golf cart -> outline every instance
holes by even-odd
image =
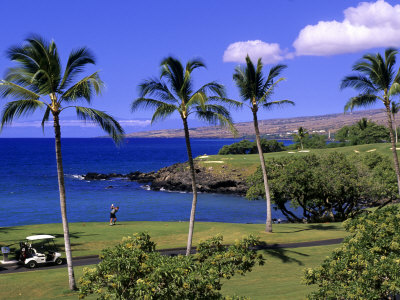
[[[61,258],[61,254],[58,250],[54,242],[54,236],[50,235],[35,235],[26,237],[26,242],[20,242],[20,249],[18,257],[19,261],[29,268],[36,268],[39,264],[52,263],[59,265],[63,264],[63,259]]]

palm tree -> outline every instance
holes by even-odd
[[[396,150],[396,145],[393,130],[391,106],[391,97],[400,93],[400,69],[395,73],[394,67],[396,60],[397,50],[391,48],[385,49],[385,57],[383,58],[379,53],[375,54],[367,54],[363,56],[361,60],[354,64],[353,71],[359,72],[353,75],[347,76],[341,81],[341,89],[351,87],[361,92],[358,96],[350,98],[346,104],[344,110],[346,111],[351,110],[355,107],[363,107],[375,104],[379,99],[384,105],[387,116],[387,124],[389,131],[391,140],[393,157],[398,184],[398,190],[400,195],[400,175],[398,158]]]
[[[266,232],[272,232],[271,203],[270,194],[264,158],[261,145],[258,124],[257,113],[260,107],[263,107],[269,109],[277,105],[290,104],[294,105],[294,102],[288,100],[272,101],[268,101],[278,83],[285,78],[280,78],[275,80],[286,67],[286,65],[279,64],[271,68],[266,79],[263,77],[262,70],[263,66],[260,58],[255,67],[248,55],[246,56],[246,67],[237,67],[233,76],[233,79],[238,87],[243,101],[248,101],[249,103],[248,107],[252,110],[254,127],[256,136],[256,140],[263,176],[266,198],[267,211],[266,228]]]
[[[357,122],[357,124],[358,126],[361,131],[365,130],[368,126],[368,122],[367,118],[363,118],[361,119]]]
[[[192,60],[187,63],[185,69],[180,61],[172,57],[167,57],[161,63],[161,74],[160,79],[154,78],[146,80],[139,85],[140,93],[140,97],[133,101],[131,108],[133,112],[140,107],[147,108],[149,107],[155,110],[152,118],[152,122],[164,119],[176,112],[178,112],[182,120],[183,124],[192,184],[193,197],[190,217],[188,238],[186,255],[190,254],[191,249],[197,199],[197,191],[194,164],[192,154],[188,123],[188,118],[192,113],[198,118],[213,124],[219,124],[223,126],[229,126],[234,133],[235,131],[229,111],[219,103],[239,106],[239,102],[225,98],[225,91],[223,86],[215,82],[211,82],[204,85],[196,91],[193,90],[192,72],[198,68],[205,67],[204,63],[200,60]]]
[[[396,115],[400,110],[400,103],[397,103],[392,101],[391,104],[391,110],[393,121],[393,123],[395,131],[395,139],[396,145],[398,142],[397,126],[396,121]]]
[[[300,142],[301,146],[301,150],[303,150],[303,142],[304,138],[308,135],[308,133],[305,128],[304,129],[301,125],[298,129],[297,135],[296,135],[298,139]]]
[[[0,80],[0,95],[5,98],[17,99],[6,104],[1,114],[1,130],[6,124],[11,124],[14,118],[33,113],[38,109],[45,109],[42,124],[43,130],[45,122],[49,120],[50,114],[52,115],[55,138],[55,145],[61,213],[64,233],[65,249],[69,278],[69,286],[71,290],[75,290],[76,286],[73,269],[66,208],[66,200],[61,145],[60,113],[69,108],[75,108],[78,118],[92,121],[100,125],[117,143],[122,139],[123,130],[117,121],[107,114],[101,111],[86,107],[76,106],[77,101],[83,99],[90,103],[94,93],[99,94],[103,85],[97,72],[85,77],[74,83],[76,76],[82,72],[87,64],[96,64],[91,52],[85,47],[72,51],[69,56],[65,70],[63,72],[55,41],[48,42],[39,36],[33,35],[26,39],[24,45],[9,48],[7,55],[9,59],[16,62],[18,66],[8,69],[4,80]]]

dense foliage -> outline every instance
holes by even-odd
[[[197,249],[198,253],[190,256],[164,256],[155,251],[156,244],[150,240],[150,235],[143,233],[139,233],[132,237],[125,238],[121,243],[114,247],[103,250],[101,256],[102,260],[95,268],[84,268],[84,274],[80,280],[80,299],[90,294],[97,294],[100,299],[224,299],[240,299],[236,297],[224,297],[220,292],[222,284],[220,278],[230,278],[236,274],[243,275],[251,270],[256,263],[263,265],[264,258],[253,249],[259,243],[258,239],[251,236],[244,238],[228,248],[222,245],[222,237],[218,236],[200,243]]]
[[[239,154],[257,154],[258,152],[256,142],[252,142],[248,140],[244,139],[239,142],[228,145],[224,145],[219,151],[218,155]],[[272,140],[260,139],[263,154],[264,153],[284,151],[285,148],[282,142],[277,142],[276,140]]]
[[[327,136],[325,135],[317,134],[315,133],[311,134],[307,133],[301,138],[297,135],[293,135],[293,142],[295,143],[287,147],[288,150],[295,149],[301,149],[302,147],[308,149],[319,149],[326,148],[327,146]]]
[[[334,152],[320,155],[311,154],[273,159],[268,161],[267,166],[271,190],[272,201],[276,206],[290,221],[300,221],[304,220],[308,222],[333,221],[341,221],[353,215],[362,208],[366,206],[371,206],[386,199],[390,200],[396,197],[396,177],[392,166],[389,160],[374,152],[363,154],[346,155],[341,153]],[[263,184],[261,171],[257,170],[248,180],[250,188],[247,193],[247,198],[255,199],[264,197]],[[302,216],[295,215],[290,209],[294,208],[300,208]]]
[[[388,128],[382,125],[379,125],[371,121],[363,119],[358,122],[354,124],[349,126],[345,126],[338,130],[335,135],[335,140],[341,142],[345,142],[349,145],[355,145],[377,143],[386,142],[390,140],[389,132]]]
[[[318,268],[305,270],[305,282],[309,285],[314,284],[318,285],[318,290],[307,297],[311,299],[395,299],[394,295],[400,295],[400,208],[396,205],[377,210],[371,213],[367,211],[356,218],[347,220],[344,225],[350,235],[346,237],[340,248],[336,249]]]

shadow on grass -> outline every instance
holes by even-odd
[[[282,248],[274,248],[272,249],[267,249],[263,250],[263,251],[265,255],[274,257],[279,259],[284,263],[296,263],[301,266],[303,266],[304,265],[302,261],[292,257],[294,255],[292,254],[308,257],[309,255],[295,251]]]
[[[274,231],[274,233],[293,233],[305,231],[314,230],[319,230],[323,231],[332,230],[338,230],[337,226],[331,225],[313,224],[308,224],[307,228],[302,228],[297,230],[291,231]]]
[[[11,232],[12,231],[21,230],[21,228],[17,227],[0,227],[0,234],[6,234]]]

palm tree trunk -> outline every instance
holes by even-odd
[[[61,149],[61,133],[58,114],[54,114],[53,116],[54,122],[55,140],[55,144],[57,167],[58,180],[60,199],[60,204],[64,235],[65,247],[69,280],[69,284],[70,290],[76,290],[77,288],[75,280],[73,267],[72,262],[71,248],[69,234],[69,229],[67,217],[65,188],[62,158]]]
[[[192,239],[193,235],[195,218],[195,214],[197,202],[197,191],[195,175],[194,164],[193,160],[191,147],[190,143],[188,123],[186,118],[183,118],[186,146],[187,148],[188,160],[190,168],[190,172],[192,181],[192,187],[193,195],[192,206],[190,216],[189,228],[188,239],[187,243],[186,256],[190,255],[191,251],[192,243]]]
[[[391,140],[392,150],[395,168],[396,176],[397,176],[398,190],[399,196],[400,194],[400,170],[399,165],[397,152],[396,148],[396,144],[393,131],[393,126],[392,122],[390,106],[388,105],[384,105],[386,106],[387,118],[388,126]]]
[[[267,215],[266,222],[266,232],[272,233],[272,226],[271,205],[270,191],[269,189],[268,180],[266,170],[265,162],[261,145],[260,139],[260,135],[258,125],[257,113],[256,109],[252,109],[253,113],[253,118],[254,126],[256,137],[257,148],[258,150],[260,161],[263,177],[264,184],[266,197],[266,211]]]
[[[395,141],[397,145],[398,142],[398,137],[397,130],[397,126],[395,118],[395,114],[392,114],[393,118],[393,122],[395,131]]]

